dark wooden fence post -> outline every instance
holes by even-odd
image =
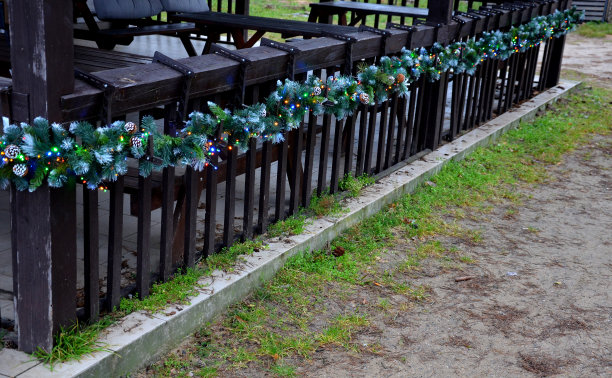
[[[563,54],[566,36],[564,35],[557,38],[554,38],[547,43],[551,43],[550,59],[548,67],[548,72],[546,76],[544,87],[548,88],[553,87],[557,85],[559,81],[561,71]]]
[[[447,24],[451,21],[452,17],[453,7],[453,0],[428,0],[428,11],[429,13],[427,19],[427,23],[443,24]]]
[[[72,181],[62,189],[51,189],[45,184],[32,193],[12,190],[11,194],[12,220],[12,244],[14,264],[14,293],[16,300],[16,322],[18,326],[18,346],[22,351],[33,352],[38,346],[49,351],[53,345],[53,333],[62,325],[70,324],[76,317],[76,202],[75,185]],[[30,122],[36,116],[46,117],[51,121],[61,121],[60,96],[72,92],[74,86],[73,57],[72,0],[30,0],[26,1],[12,1],[9,8],[14,106],[13,113],[15,121]]]
[[[418,95],[423,96],[422,103],[426,105],[423,110],[419,123],[417,126],[422,134],[421,139],[423,143],[420,148],[424,148],[435,149],[439,143],[441,130],[443,122],[446,103],[446,87],[447,74],[443,73],[439,80],[426,83],[423,91]],[[430,0],[428,4],[429,14],[426,22],[431,26],[437,27],[451,22],[453,4],[452,0]]]

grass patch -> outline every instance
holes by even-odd
[[[365,174],[355,177],[351,174],[346,174],[344,178],[340,181],[338,185],[339,189],[347,192],[350,197],[356,197],[360,195],[362,189],[367,186],[371,185],[375,183],[375,179],[372,177]]]
[[[468,264],[472,264],[475,263],[475,259],[473,257],[465,255],[466,256],[460,256],[459,260],[464,263]]]
[[[296,371],[295,367],[289,365],[283,364],[277,364],[279,365],[275,365],[271,368],[271,372],[278,376],[283,377],[295,377],[296,375]]]
[[[327,192],[319,196],[314,196],[311,198],[311,202],[308,208],[309,213],[311,213],[317,217],[321,217],[331,215],[337,215],[341,214],[344,210],[341,204],[335,196]]]
[[[205,275],[209,276],[216,270],[226,271],[227,272],[234,271],[236,262],[240,260],[241,256],[247,256],[266,248],[262,240],[258,238],[254,240],[248,240],[240,243],[236,243],[229,248],[225,248],[219,253],[208,256],[200,265],[205,268]]]
[[[187,303],[188,297],[196,294],[199,286],[198,281],[204,274],[204,270],[199,267],[185,269],[184,274],[180,269],[178,273],[172,280],[162,283],[154,284],[151,290],[151,294],[142,300],[136,295],[132,298],[122,298],[119,307],[119,311],[126,315],[139,310],[154,312],[158,312],[166,308],[169,304],[178,303]]]
[[[359,314],[352,314],[350,315],[342,315],[333,320],[331,325],[320,334],[317,336],[317,340],[321,345],[334,344],[341,346],[347,349],[352,349],[351,344],[353,336],[357,331],[369,325],[369,321],[367,316]]]
[[[140,301],[137,294],[131,298],[122,298],[118,309],[94,324],[82,325],[77,324],[68,328],[61,328],[60,332],[55,336],[55,347],[49,352],[40,349],[33,353],[34,357],[52,367],[56,363],[79,359],[83,356],[98,351],[107,350],[107,346],[96,341],[101,330],[113,324],[115,320],[137,311],[160,312],[172,304],[183,304],[188,303],[189,297],[196,295],[199,287],[198,282],[203,277],[212,275],[215,270],[222,270],[229,271],[233,270],[241,255],[248,255],[265,247],[259,239],[235,244],[229,248],[225,248],[221,253],[210,256],[204,261],[193,267],[183,271],[179,270],[171,280],[153,285],[149,296]]]
[[[303,232],[306,225],[306,216],[301,212],[285,219],[277,222],[269,226],[267,234],[270,237],[275,237],[288,236],[300,234]]]
[[[603,38],[609,35],[612,35],[612,23],[590,21],[582,24],[578,27],[577,32],[579,35],[590,38]]]
[[[112,317],[105,317],[97,323],[88,326],[84,326],[78,323],[66,328],[62,327],[59,333],[55,337],[55,344],[50,352],[46,351],[39,347],[32,355],[37,359],[49,365],[52,369],[55,364],[73,360],[78,360],[87,355],[102,351],[112,352],[107,344],[99,342],[98,338],[101,331],[113,323]]]

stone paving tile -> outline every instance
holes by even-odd
[[[30,356],[24,353],[12,349],[5,348],[0,351],[0,373],[6,376],[13,377],[18,375],[41,363],[37,361],[32,361]]]

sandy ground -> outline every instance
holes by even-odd
[[[295,361],[298,375],[322,377],[489,376],[612,376],[612,295],[609,289],[612,276],[612,139],[600,137],[552,170],[553,181],[523,194],[533,196],[520,206],[510,204],[494,206],[490,213],[460,220],[461,226],[482,231],[483,241],[475,245],[446,239],[475,258],[476,262],[462,271],[426,266],[414,275],[412,284],[431,287],[429,300],[406,311],[382,311],[373,320],[368,330],[356,337],[362,353],[353,353],[334,348],[317,352],[311,361]],[[355,302],[370,301],[377,296],[368,289],[355,298]],[[456,283],[455,278],[470,275],[476,278]],[[390,308],[398,308],[401,300],[398,295],[398,303],[392,300]]]
[[[609,35],[605,38],[585,38],[575,33],[567,35],[566,45],[564,50],[563,65],[564,76],[571,78],[578,78],[597,81],[601,85],[612,89],[612,36]],[[572,72],[567,71],[574,71],[579,72],[577,76]]]

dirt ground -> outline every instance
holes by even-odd
[[[311,361],[291,361],[297,368],[297,376],[338,377],[474,376],[543,376],[559,374],[566,376],[612,376],[612,296],[609,288],[612,276],[612,140],[599,137],[588,146],[571,155],[551,172],[554,180],[529,192],[532,197],[523,204],[495,206],[479,220],[467,218],[459,222],[466,228],[481,230],[482,242],[475,244],[458,244],[458,248],[474,257],[476,261],[461,271],[426,266],[414,275],[413,284],[429,286],[429,299],[406,311],[383,311],[373,319],[367,331],[356,338],[362,353],[352,353],[336,348],[315,353]],[[355,302],[371,301],[373,293],[364,292]],[[475,276],[470,281],[454,282],[459,276]],[[397,304],[391,301],[390,307],[395,308]]]
[[[598,84],[612,89],[612,35],[602,38],[589,38],[583,37],[575,33],[571,33],[567,37],[563,60],[563,70],[567,78],[575,78],[598,81]]]

